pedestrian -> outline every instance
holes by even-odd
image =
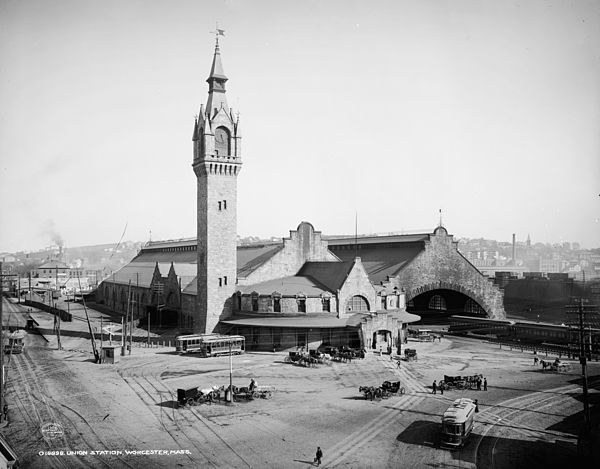
[[[400,357],[397,361],[397,368],[400,369],[401,367],[401,361]]]
[[[444,387],[444,383],[442,380],[439,384],[440,394],[443,395],[444,389],[445,385]]]
[[[538,363],[538,358],[536,354],[534,357],[534,365],[537,365]]]
[[[484,385],[484,391],[487,391],[487,378],[484,378],[483,387]]]
[[[477,399],[474,400],[475,408],[475,412],[477,413],[479,412],[478,401]]]
[[[477,380],[477,390],[481,390],[481,384],[482,382],[480,377],[478,377]]]
[[[437,387],[436,380],[434,380],[432,386],[432,393],[435,394],[436,394],[437,390]]]
[[[321,463],[322,457],[323,457],[323,453],[320,447],[317,447],[316,456],[315,454],[314,463],[315,461],[318,467]]]
[[[3,410],[4,420],[6,421],[8,420],[7,415],[8,417],[8,406],[6,403],[3,408]]]

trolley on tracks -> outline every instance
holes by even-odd
[[[460,398],[455,400],[451,406],[445,411],[442,418],[441,441],[441,446],[445,448],[455,449],[463,446],[466,440],[473,428],[475,415],[477,406],[474,400],[466,398]]]
[[[245,349],[245,337],[237,335],[205,334],[194,334],[192,335],[185,335],[176,337],[176,351],[182,354],[189,353],[198,353],[204,357],[233,354],[234,355],[243,353]]]

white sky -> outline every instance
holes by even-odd
[[[104,1],[3,0],[0,4],[0,251],[42,248],[60,236],[67,247],[118,241],[127,223],[126,240],[167,239],[196,236],[196,180],[191,166],[193,118],[206,99],[216,20],[227,35],[220,42],[224,69],[228,79],[228,102],[241,116],[244,167],[238,180],[238,233],[242,236],[285,236],[304,219],[326,234],[353,234],[357,212],[359,233],[434,229],[442,208],[444,224],[456,237],[481,237],[510,241],[513,232],[521,242],[530,234],[533,242],[579,241],[585,247],[600,247],[600,1],[403,0],[315,1],[278,0]]]

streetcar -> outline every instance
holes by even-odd
[[[18,330],[13,332],[3,331],[4,353],[7,354],[15,354],[22,353],[24,346],[24,341],[26,334],[26,332],[22,330]]]
[[[442,419],[442,428],[441,447],[448,448],[454,449],[463,446],[466,440],[473,428],[475,415],[477,406],[474,400],[467,398],[460,398],[455,400],[451,406],[444,412]]]
[[[205,334],[194,334],[190,335],[185,335],[176,337],[175,346],[176,344],[176,351],[182,354],[189,353],[198,353],[204,357],[216,356],[220,355],[239,354],[243,353],[245,349],[245,337],[237,335]]]

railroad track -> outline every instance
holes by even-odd
[[[575,439],[577,438],[557,431],[551,431],[520,423],[532,413],[541,411],[546,408],[560,408],[569,400],[573,399],[570,394],[579,391],[579,385],[568,385],[506,400],[496,404],[478,415],[477,420],[487,426],[479,436],[472,452],[472,459],[477,467],[495,468],[495,458],[496,446],[501,437],[499,427],[510,426],[512,435],[522,439],[538,439],[542,435],[548,435],[553,438],[568,439]],[[482,448],[482,443],[487,436],[489,442]],[[567,415],[553,413],[558,417],[566,417]],[[488,436],[492,431],[496,431],[497,435]]]

